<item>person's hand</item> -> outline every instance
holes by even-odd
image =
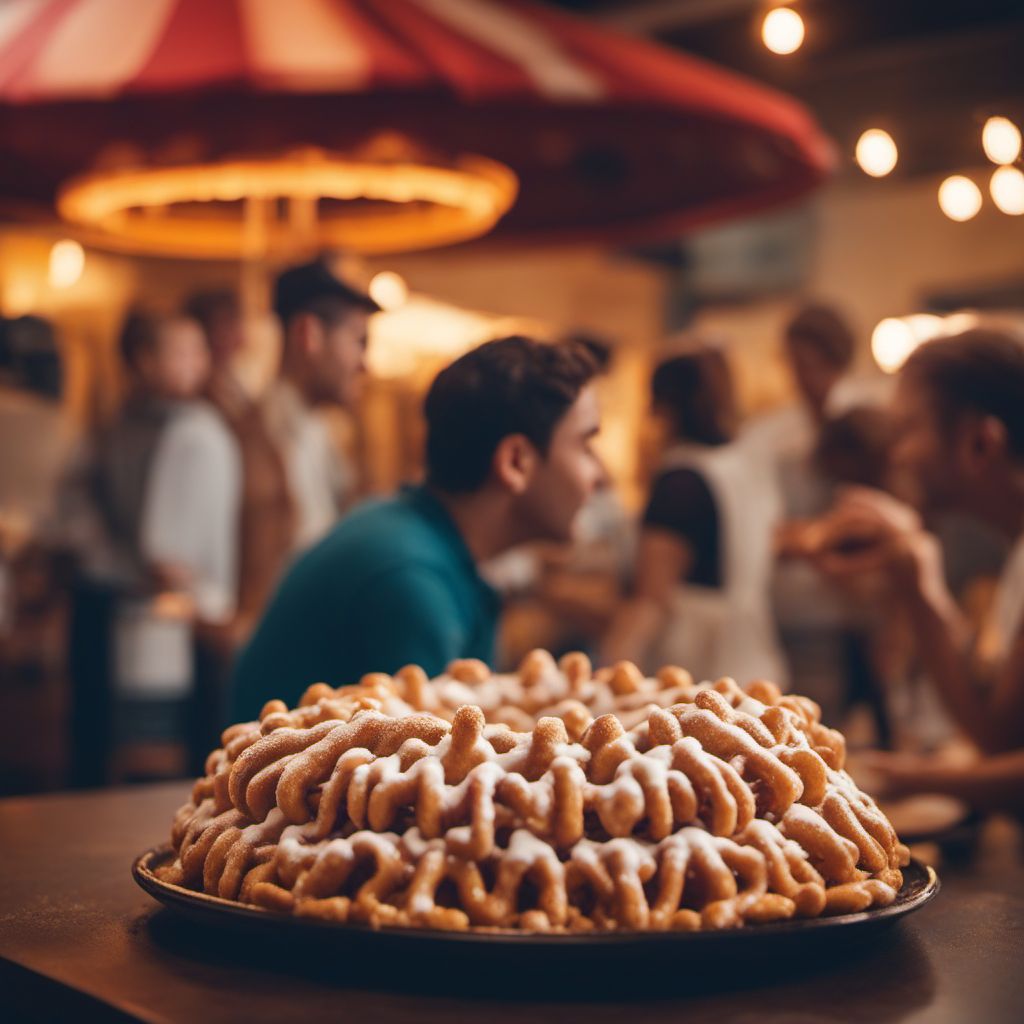
[[[933,558],[935,541],[924,529],[916,510],[886,493],[868,488],[855,487],[845,490],[830,513],[820,520],[812,559],[821,571],[838,582],[873,573],[881,573],[897,584],[915,584],[919,582],[923,568]]]
[[[920,793],[940,793],[946,791],[951,766],[948,761],[939,756],[885,751],[862,751],[857,754],[858,780],[875,798],[892,799]]]
[[[192,585],[194,574],[185,566],[176,563],[166,562],[155,562],[150,564],[149,569],[151,580],[155,589],[159,591],[188,591]]]

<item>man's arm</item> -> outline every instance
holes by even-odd
[[[1024,811],[1024,750],[1015,750],[1000,754],[981,758],[969,764],[948,764],[935,756],[884,752],[861,753],[858,757],[860,764],[877,778],[878,795],[883,798],[893,798],[920,793],[941,793],[963,799],[979,810]]]
[[[915,513],[887,495],[858,489],[845,500],[825,525],[816,562],[833,578],[846,579],[872,572],[882,573],[892,586],[894,595],[907,610],[917,653],[954,720],[984,752],[996,753],[1024,746],[1024,640],[1019,636],[1013,651],[1003,664],[993,667],[987,675],[972,657],[971,637],[965,621],[945,582],[941,549],[937,538],[923,529]]]

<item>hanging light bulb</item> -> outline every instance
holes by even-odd
[[[962,222],[972,219],[979,211],[982,204],[982,195],[977,185],[969,178],[959,175],[954,175],[945,179],[940,186],[938,194],[939,205],[945,215],[954,221]]]
[[[1022,144],[1021,132],[1013,122],[1004,117],[998,116],[987,119],[982,132],[982,143],[986,156],[994,163],[1002,165],[1013,163],[1020,155]]]
[[[777,7],[768,12],[762,24],[762,38],[765,46],[775,54],[786,55],[794,52],[802,45],[805,34],[805,28],[803,20],[797,12],[787,7]]]
[[[1024,214],[1024,174],[1017,167],[1003,166],[996,169],[990,181],[990,193],[995,204],[1000,211],[1008,215],[1016,216]]]
[[[898,158],[898,152],[895,142],[887,132],[881,129],[873,128],[865,131],[858,140],[855,151],[855,157],[858,164],[865,173],[875,177],[882,177],[890,173],[896,165]]]

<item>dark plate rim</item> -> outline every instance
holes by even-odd
[[[309,917],[301,917],[253,906],[195,891],[157,878],[152,870],[173,855],[168,845],[159,845],[142,852],[132,863],[132,877],[139,886],[157,901],[174,909],[225,917],[224,924],[246,920],[266,926],[272,923],[309,933],[320,929],[336,935],[378,935],[401,941],[425,941],[459,944],[536,946],[623,945],[668,943],[698,943],[703,947],[716,942],[734,941],[740,936],[766,938],[850,928],[899,918],[920,908],[938,893],[940,886],[938,875],[932,867],[913,857],[904,869],[904,884],[894,903],[889,906],[850,914],[750,925],[741,928],[710,931],[614,931],[594,933],[549,933],[480,928],[463,931],[388,925],[377,926],[361,923],[342,924]]]

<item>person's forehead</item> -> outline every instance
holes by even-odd
[[[329,330],[333,333],[346,336],[365,332],[368,326],[369,312],[359,309],[351,309],[329,323]]]
[[[934,397],[925,385],[913,376],[901,375],[897,380],[892,400],[891,410],[897,422],[905,422],[912,420],[918,422],[933,421],[937,414]]]

